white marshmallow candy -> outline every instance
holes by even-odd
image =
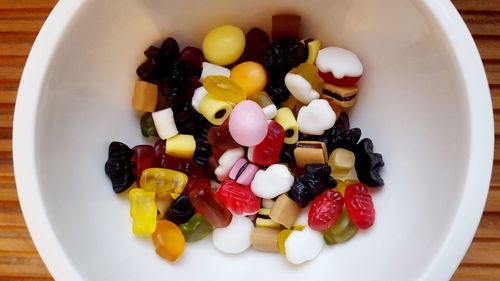
[[[293,231],[290,235],[286,240],[284,244],[285,248],[285,255],[288,261],[293,264],[300,264],[312,260],[318,256],[322,249],[324,245],[324,241],[323,236],[320,232],[313,230],[309,227],[305,227],[302,231]]]
[[[363,73],[363,67],[357,55],[350,51],[342,48],[336,47],[327,47],[319,51],[316,61],[316,65],[321,72],[326,73],[331,72],[335,78],[340,79],[344,78],[345,76],[350,77],[360,77]]]
[[[335,113],[327,101],[323,99],[317,99],[310,102],[307,106],[303,106],[299,111],[297,118],[297,122],[299,131],[305,134],[316,135],[322,135],[324,131],[333,127],[337,118]]]
[[[241,253],[250,247],[251,243],[251,234],[254,228],[253,222],[249,218],[242,216],[233,216],[231,222],[227,227],[223,228],[217,228],[213,231],[212,240],[215,247],[220,251],[224,253],[233,254]]]
[[[273,120],[277,113],[277,109],[276,105],[272,104],[271,104],[261,109],[263,110],[267,120]]]
[[[216,176],[218,180],[223,181],[229,178],[229,175],[230,171],[236,162],[244,157],[244,150],[241,146],[237,148],[229,149],[222,154],[218,161],[219,166],[215,169],[214,173]]]
[[[200,103],[202,100],[207,94],[208,93],[202,85],[201,87],[197,88],[194,92],[191,103],[194,109],[198,112],[199,112],[199,107]]]
[[[203,80],[208,76],[216,75],[220,75],[228,77],[230,76],[230,70],[227,68],[214,64],[206,62],[202,62],[202,70],[201,75],[199,81],[201,83],[203,83]]]
[[[288,73],[285,77],[284,81],[287,88],[294,97],[299,101],[304,104],[309,104],[313,100],[317,99],[321,96],[317,91],[313,89],[309,81],[308,81],[303,77],[297,74],[292,73]]]
[[[163,140],[167,139],[174,136],[178,134],[178,131],[175,123],[174,114],[171,108],[167,108],[162,110],[154,112],[152,114],[153,121],[157,132],[159,137]]]
[[[254,177],[253,181],[251,183],[251,189],[254,194],[259,197],[267,199],[271,199],[276,197],[281,194],[289,191],[294,182],[294,178],[286,165],[280,164],[273,164],[265,170],[259,170]]]
[[[308,216],[311,204],[309,204],[304,208],[302,209],[294,224],[296,226],[308,226]]]

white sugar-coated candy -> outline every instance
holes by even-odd
[[[324,242],[322,234],[306,226],[302,231],[293,231],[284,243],[286,255],[288,261],[293,264],[300,264],[312,260],[318,256],[324,246]]]
[[[263,198],[261,203],[263,208],[270,209],[272,208],[275,202],[274,200],[270,199]]]
[[[299,101],[304,104],[309,104],[313,99],[318,99],[320,95],[317,91],[313,89],[309,81],[308,81],[303,77],[297,74],[292,73],[288,73],[285,77],[284,81],[287,88],[294,97]]]
[[[308,106],[303,106],[299,111],[297,118],[297,122],[299,131],[305,134],[316,135],[322,135],[324,131],[333,127],[337,118],[335,113],[327,101],[323,99],[318,99],[310,102]]]
[[[272,104],[271,104],[267,106],[263,108],[262,108],[266,117],[267,120],[273,120],[277,113],[277,109],[276,105]]]
[[[217,228],[213,231],[212,240],[215,247],[220,251],[225,253],[234,254],[240,253],[244,251],[250,247],[251,243],[251,234],[254,228],[253,222],[249,218],[242,216],[233,216],[231,222],[227,227],[223,228]]]
[[[280,164],[273,164],[265,170],[259,170],[256,174],[251,184],[251,188],[253,193],[259,197],[263,198],[270,199],[274,198],[281,194],[289,191],[294,182],[294,177],[290,172],[287,166]]]
[[[168,108],[158,111],[152,113],[152,117],[159,137],[164,140],[174,136],[178,134],[178,130],[177,130],[172,109],[171,108]]]
[[[308,216],[311,204],[309,204],[304,208],[302,209],[294,224],[294,225],[299,226],[307,226],[308,224]]]
[[[198,88],[194,91],[194,92],[191,103],[194,109],[198,112],[199,112],[199,106],[201,101],[207,94],[207,93],[206,89],[202,86]]]
[[[352,52],[348,50],[342,48],[334,47],[327,47],[319,51],[316,61],[316,65],[321,72],[325,73],[332,72],[333,76],[338,79],[344,78],[345,76],[350,77],[360,77],[363,72],[363,67],[358,57]]]
[[[237,148],[229,149],[222,154],[218,161],[219,165],[215,170],[214,173],[216,176],[218,180],[223,181],[227,179],[229,175],[230,171],[236,162],[240,159],[244,157],[244,150],[241,146]]]
[[[220,75],[228,77],[230,76],[230,70],[227,68],[214,64],[206,62],[202,62],[202,70],[199,82],[202,83],[204,79],[208,76],[216,75]]]

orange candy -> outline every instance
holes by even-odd
[[[267,82],[267,76],[266,72],[264,68],[261,64],[255,62],[247,61],[249,62],[244,62],[237,65],[231,70],[230,78],[242,87],[247,94],[247,98],[251,98],[255,95],[264,90]]]
[[[156,230],[152,235],[153,244],[154,244],[156,252],[159,256],[171,262],[176,261],[182,254],[185,248],[185,239],[179,227],[173,223],[167,220],[162,220],[157,223]]]

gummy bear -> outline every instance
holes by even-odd
[[[246,41],[244,52],[242,56],[239,61],[241,62],[248,61],[262,62],[262,55],[265,50],[269,44],[270,39],[267,33],[261,29],[256,27],[254,27],[248,31],[245,37]]]
[[[371,140],[366,138],[359,142],[355,150],[355,166],[358,177],[360,181],[368,186],[373,187],[379,187],[384,185],[384,181],[380,175],[379,170],[384,166],[384,162],[381,154],[373,152],[373,144]]]
[[[340,193],[329,189],[324,193],[313,200],[308,214],[308,225],[313,229],[318,231],[322,231],[328,229],[335,223],[341,212],[344,204],[344,201]]]
[[[159,140],[155,143],[154,147],[156,155],[159,160],[159,164],[161,168],[169,169],[181,172],[191,177],[196,177],[205,174],[203,168],[195,164],[190,160],[182,159],[169,155],[165,153],[166,150],[165,141]]]
[[[248,151],[248,159],[252,162],[259,165],[265,166],[269,166],[278,162],[280,157],[281,148],[282,148],[285,137],[285,133],[282,126],[275,121],[270,121],[268,124],[268,129],[267,134],[263,141],[254,147],[250,147]]]
[[[152,239],[156,253],[161,257],[171,262],[175,261],[181,256],[184,251],[185,247],[185,240],[183,235],[181,231],[178,226],[171,222],[167,220],[162,220],[157,223],[156,230],[153,234]]]
[[[322,181],[324,185],[328,187],[329,188],[334,188],[337,184],[337,183],[330,175],[331,171],[331,167],[327,164],[307,164],[305,168],[306,168],[306,173]]]
[[[216,196],[214,192],[210,187],[204,186],[200,186],[195,188],[190,192],[189,196],[191,204],[194,206],[195,210],[199,213],[211,224],[217,228],[226,227],[231,222],[232,216],[230,212],[219,200]]]
[[[216,193],[216,195],[221,202],[234,214],[239,215],[247,215],[254,214],[258,212],[260,208],[260,199],[252,191],[248,185],[239,185],[236,181],[232,180],[224,180],[220,185]]]
[[[367,187],[361,183],[348,185],[345,191],[345,203],[347,211],[351,220],[358,228],[362,229],[366,229],[372,226],[374,222],[375,218],[375,211],[373,202],[371,196],[368,191]]]
[[[146,112],[141,118],[140,122],[141,128],[141,132],[144,137],[149,137],[153,136],[157,137],[158,136],[151,113],[150,112]]]
[[[302,208],[306,207],[309,203],[311,201],[317,196],[325,191],[326,187],[322,181],[308,174],[303,174],[296,177],[293,185],[287,195],[298,204]]]
[[[159,166],[159,162],[156,156],[155,151],[153,147],[149,145],[139,145],[132,148],[134,154],[131,160],[137,165],[133,171],[136,177],[140,179],[142,175],[143,170],[150,168]]]
[[[209,235],[213,231],[213,227],[199,214],[195,214],[189,221],[179,226],[187,242],[193,242],[198,241],[204,238]]]
[[[133,170],[135,167],[135,163],[131,161],[133,155],[133,151],[126,145],[120,142],[112,142],[109,146],[108,159],[105,165],[105,172],[110,179],[112,183],[113,189],[115,193],[120,193],[124,191],[130,187],[135,181],[136,177],[133,172]]]
[[[198,177],[190,177],[189,176],[188,181],[182,193],[182,194],[189,195],[190,192],[197,187],[202,186],[204,186],[211,187],[211,183],[209,178],[202,176]]]
[[[174,201],[167,212],[166,219],[178,225],[185,223],[190,220],[190,218],[194,215],[195,211],[189,200],[189,195],[181,195]]]
[[[143,171],[142,176],[140,180],[140,184],[141,188],[147,191],[155,192],[160,195],[169,193],[175,199],[180,195],[184,188],[187,182],[188,178],[184,173],[177,171],[168,169],[160,168],[148,168]]]
[[[353,237],[356,234],[357,230],[356,226],[352,223],[350,219],[346,209],[344,208],[336,221],[334,225],[324,231],[323,232],[323,237],[327,245],[332,245],[338,243],[342,243],[347,241]]]
[[[232,137],[229,131],[228,122],[228,120],[225,122],[220,126],[214,126],[209,129],[208,134],[208,142],[214,147],[224,150],[235,148],[240,146]]]
[[[133,233],[136,235],[147,235],[152,234],[155,230],[156,226],[157,210],[155,202],[155,192],[149,192],[139,188],[134,188],[130,190],[128,196],[131,204],[130,207],[130,215],[133,220]]]

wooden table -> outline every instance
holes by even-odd
[[[12,159],[12,124],[17,88],[24,65],[33,42],[45,19],[57,1],[51,0],[0,0],[0,280],[52,280],[33,244],[21,213],[15,186]],[[494,169],[487,204],[478,230],[468,252],[454,276],[452,280],[500,280],[500,151],[500,138],[497,137],[495,143],[497,147],[495,155]],[[474,36],[485,65],[489,80],[495,115],[496,133],[500,134],[500,0],[453,0]]]

